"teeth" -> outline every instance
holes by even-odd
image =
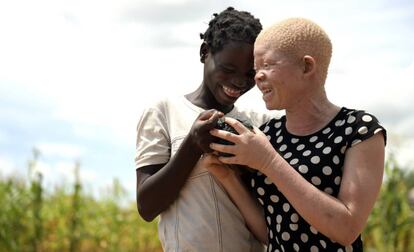
[[[223,89],[227,95],[234,97],[237,97],[241,95],[241,90],[235,89],[225,86],[223,86]]]

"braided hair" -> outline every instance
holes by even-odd
[[[209,21],[209,26],[204,33],[200,33],[200,37],[208,46],[211,52],[214,53],[221,50],[225,44],[231,41],[235,41],[244,42],[250,44],[254,44],[257,36],[262,29],[260,21],[248,12],[235,10],[233,7],[228,7],[227,9],[218,14],[216,13],[213,14],[213,19]]]

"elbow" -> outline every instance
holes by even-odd
[[[146,221],[147,222],[152,222],[157,216],[157,215],[149,213],[149,212],[144,210],[138,206],[138,212],[142,219]]]
[[[361,231],[357,228],[349,226],[347,227],[349,228],[345,228],[342,233],[335,239],[332,240],[334,240],[341,245],[346,247],[352,245],[360,235]]]
[[[145,204],[137,195],[137,201],[136,199],[137,205],[137,209],[139,214],[141,218],[147,222],[152,222],[157,216],[158,215],[143,206],[145,206]]]
[[[351,246],[355,241],[359,235],[358,235],[354,237],[348,236],[350,237],[341,237],[341,239],[337,241],[337,242],[343,246],[348,247],[346,246]]]

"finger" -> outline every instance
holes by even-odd
[[[253,127],[253,133],[259,137],[266,138],[269,140],[270,138],[258,128],[257,127]]]
[[[212,154],[204,154],[202,159],[204,160],[202,161],[210,164],[221,164],[221,163],[216,155]]]
[[[211,149],[222,153],[235,154],[234,145],[224,145],[215,143],[211,143],[210,146]]]
[[[224,164],[230,165],[239,164],[239,165],[241,164],[237,157],[238,156],[234,156],[228,157],[221,156],[217,158],[220,159],[218,160]]]
[[[223,116],[223,113],[219,111],[215,111],[210,117],[207,121],[208,126],[209,125],[212,125],[214,127],[217,123],[218,119]]]
[[[215,157],[219,156],[219,152],[215,151],[214,151],[210,154],[217,156]]]
[[[256,134],[261,135],[265,135],[260,129],[254,126],[253,128],[253,132]]]
[[[209,109],[211,110],[207,110],[201,113],[200,114],[198,118],[200,120],[207,120],[216,112],[218,111],[214,109]]]
[[[239,136],[230,132],[224,130],[212,129],[211,131],[210,129],[210,134],[216,137],[229,141],[234,143],[238,143],[238,140]]]
[[[227,117],[225,117],[225,122],[229,124],[231,126],[240,134],[247,132],[251,131],[250,130],[244,126],[241,122],[233,118]]]

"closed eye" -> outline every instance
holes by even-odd
[[[221,65],[220,68],[223,72],[228,73],[233,73],[236,71],[234,69],[227,67]]]

